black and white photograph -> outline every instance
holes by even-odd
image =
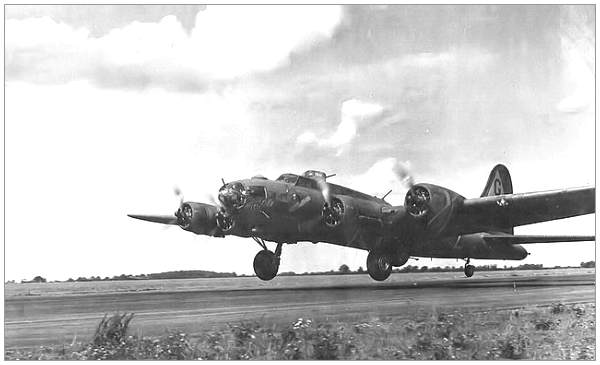
[[[177,4],[4,4],[4,360],[532,360],[596,360],[595,185],[596,163],[596,4],[489,4],[235,4]]]

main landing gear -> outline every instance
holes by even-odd
[[[392,270],[392,260],[391,255],[385,252],[373,250],[369,252],[367,259],[367,270],[369,274],[374,280],[379,281],[383,281],[387,279],[390,275]]]
[[[279,267],[282,248],[282,243],[278,243],[275,252],[270,251],[266,246],[265,242],[261,238],[255,237],[251,237],[264,249],[257,253],[254,259],[253,265],[255,273],[259,279],[266,281],[273,279],[277,274]]]
[[[474,266],[469,264],[470,262],[470,258],[467,258],[464,268],[464,272],[467,278],[468,277],[472,277],[475,271],[475,267]]]

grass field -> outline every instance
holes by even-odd
[[[339,275],[278,277],[268,283],[254,277],[238,278],[19,284],[5,284],[5,334],[13,345],[5,349],[5,359],[438,359],[595,359],[595,334],[594,269],[552,269],[545,270],[478,272],[474,278],[465,278],[462,273],[413,273],[393,274],[386,282],[374,282],[366,275]],[[95,330],[103,314],[119,310],[135,311],[131,324],[123,317],[109,317]]]
[[[107,318],[100,323],[90,343],[73,342],[59,346],[5,350],[5,360],[80,360],[103,359],[109,360],[126,359],[198,359],[221,360],[256,359],[268,360],[277,359],[448,359],[515,359],[558,360],[595,359],[595,304],[557,305],[538,307],[526,307],[516,310],[465,312],[423,312],[414,319],[370,318],[350,321],[318,322],[308,318],[300,318],[291,323],[278,323],[267,326],[257,322],[234,323],[191,337],[183,333],[170,333],[157,337],[143,337],[127,334],[130,317],[116,316]]]
[[[119,281],[75,282],[33,283],[5,283],[5,297],[24,296],[43,296],[80,295],[106,293],[137,292],[152,291],[161,292],[184,291],[235,290],[247,290],[264,288],[277,289],[307,287],[336,287],[342,285],[361,285],[382,286],[426,280],[453,280],[458,279],[475,280],[479,278],[510,277],[518,278],[523,277],[577,275],[582,274],[595,273],[595,269],[574,268],[568,269],[498,271],[477,272],[473,278],[467,279],[462,272],[430,273],[394,273],[384,282],[375,282],[366,273],[362,275],[326,275],[304,276],[287,276],[277,277],[271,281],[264,282],[255,277],[219,278]]]

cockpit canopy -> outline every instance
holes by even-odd
[[[296,183],[298,179],[298,175],[286,173],[287,174],[282,174],[281,176],[276,179],[276,181],[280,181],[291,184],[296,184]]]
[[[308,170],[303,173],[304,178],[305,177],[319,180],[321,179],[325,180],[327,176],[324,172],[313,170]]]
[[[312,178],[308,178],[304,176],[300,176],[293,174],[282,174],[277,180],[297,186],[311,189],[320,190],[317,183],[317,179]]]

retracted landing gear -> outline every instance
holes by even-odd
[[[468,277],[472,277],[475,271],[475,267],[474,266],[469,264],[470,262],[470,258],[467,258],[464,268],[464,272],[467,278]]]
[[[254,259],[253,265],[255,273],[259,279],[266,281],[273,279],[277,274],[279,267],[282,248],[282,243],[278,243],[275,252],[268,250],[263,240],[256,237],[251,237],[264,249],[257,253]]]
[[[369,274],[374,280],[379,281],[383,281],[387,279],[390,275],[392,270],[392,260],[391,255],[385,252],[373,250],[369,252],[367,259],[367,270]]]

